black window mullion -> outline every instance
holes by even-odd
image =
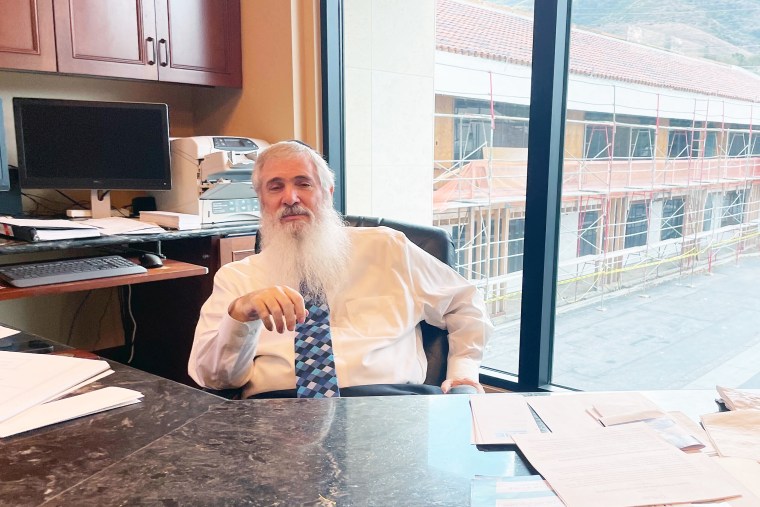
[[[521,314],[520,351],[518,381],[520,390],[533,390],[546,389],[551,379],[560,216],[569,41],[570,37],[571,0],[535,0],[534,9],[528,163],[526,193],[525,229]]]
[[[346,212],[345,193],[345,176],[344,171],[345,161],[344,124],[343,56],[343,37],[342,0],[320,0],[320,7],[322,108],[323,153],[330,167],[335,173],[335,188],[333,198],[335,208],[342,213]]]

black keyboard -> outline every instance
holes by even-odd
[[[18,287],[27,287],[123,275],[145,273],[145,268],[117,255],[87,258],[67,259],[0,266],[0,278],[9,284]]]

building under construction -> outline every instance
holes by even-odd
[[[760,250],[760,76],[733,66],[679,55],[593,33],[572,30],[565,137],[557,305],[602,299],[622,290],[635,290],[674,277],[709,272],[716,263],[733,262]],[[522,266],[529,113],[531,20],[500,9],[455,0],[439,0],[437,14],[435,170],[433,200],[435,224],[450,230],[457,247],[460,272],[483,288],[495,322],[519,316]]]

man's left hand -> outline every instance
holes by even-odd
[[[480,395],[485,393],[484,389],[481,384],[471,379],[467,378],[456,378],[454,379],[447,379],[442,383],[441,388],[444,394],[448,392],[451,388],[460,385],[467,385],[471,386],[475,388]]]

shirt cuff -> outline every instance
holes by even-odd
[[[219,325],[219,336],[225,336],[229,337],[229,341],[238,344],[242,344],[263,325],[260,320],[255,321],[243,322],[238,321],[225,312]]]

